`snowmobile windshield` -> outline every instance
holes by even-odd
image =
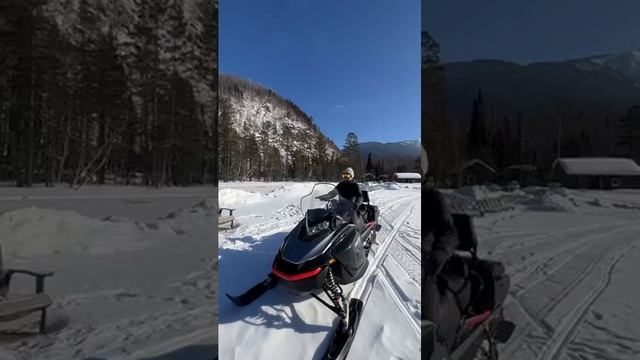
[[[339,196],[337,198],[329,200],[324,208],[308,209],[305,215],[307,234],[311,236],[319,233],[326,229],[330,228],[334,218],[333,224],[347,223],[351,221],[353,210],[353,202]]]
[[[327,201],[322,200],[317,198],[329,194],[333,191],[337,194],[337,191],[334,184],[328,183],[315,183],[310,193],[303,196],[300,200],[300,204],[299,206],[302,214],[306,216],[308,209],[327,209]]]
[[[354,206],[353,202],[340,196],[339,196],[334,199],[330,200],[327,205],[327,209],[331,214],[339,217],[346,222],[348,222],[351,220],[353,211],[354,210]]]
[[[332,218],[337,217],[340,222],[349,222],[352,216],[353,208],[352,202],[338,195],[336,188],[332,183],[316,183],[310,193],[302,197],[300,201],[300,209],[305,216],[307,230],[307,234],[312,236],[330,227]]]
[[[325,216],[327,212],[317,211],[308,211],[314,209],[324,209],[331,214],[339,217],[344,220],[349,221],[351,218],[353,210],[353,203],[349,200],[344,198],[339,195],[335,185],[330,183],[316,183],[313,187],[310,193],[303,196],[300,201],[300,211],[312,222],[316,222]]]

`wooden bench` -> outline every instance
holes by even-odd
[[[234,219],[233,212],[235,209],[224,208],[220,208],[218,211],[218,227],[221,228],[229,228],[229,229],[233,228],[235,217]],[[224,210],[228,211],[229,215],[222,215],[222,214],[223,209]]]
[[[46,309],[52,304],[52,300],[48,295],[44,293],[44,282],[45,278],[54,275],[50,272],[36,272],[27,270],[15,269],[3,269],[1,246],[0,248],[0,322],[12,321],[20,318],[37,311],[41,311],[39,326],[39,333],[44,333],[46,326]],[[35,278],[35,294],[25,295],[9,294],[10,284],[13,276],[18,274],[31,276]]]

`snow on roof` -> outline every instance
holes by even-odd
[[[478,164],[486,168],[492,172],[495,173],[496,171],[493,167],[489,165],[485,162],[479,159],[473,159],[468,161],[463,164],[463,169],[465,169],[470,166],[476,164]]]
[[[557,166],[561,166],[566,173],[570,175],[635,175],[640,176],[640,167],[634,160],[626,158],[603,158],[559,158],[553,163],[552,168],[553,170]]]
[[[394,177],[401,179],[421,179],[421,175],[418,173],[396,173],[395,172]]]
[[[512,165],[506,168],[509,170],[514,170],[529,171],[533,171],[537,170],[537,167],[533,165],[529,164],[519,164],[515,165]]]

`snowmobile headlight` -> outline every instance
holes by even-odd
[[[328,228],[330,224],[329,221],[323,221],[309,228],[309,235],[313,235],[318,233]]]

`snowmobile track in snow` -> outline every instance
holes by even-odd
[[[350,297],[356,297],[360,298],[362,295],[364,290],[363,286],[365,286],[369,281],[373,272],[374,272],[387,252],[394,238],[398,233],[406,219],[410,216],[415,204],[413,206],[405,210],[396,218],[397,220],[391,225],[392,231],[384,238],[385,242],[374,250],[374,257],[370,263],[368,268],[361,280],[353,288],[350,293]]]
[[[620,252],[611,255],[607,262],[607,266],[603,267],[600,274],[600,280],[596,287],[562,320],[560,324],[555,330],[554,335],[544,351],[538,357],[538,359],[558,359],[567,345],[571,342],[573,335],[589,309],[604,292],[611,282],[613,272],[616,266],[636,245],[624,247]]]
[[[534,275],[534,280],[520,286],[512,291],[505,305],[513,304],[526,319],[526,323],[520,326],[515,336],[506,346],[503,353],[510,354],[520,346],[531,349],[533,354],[549,355],[537,359],[547,359],[560,355],[566,344],[570,342],[569,338],[581,322],[582,316],[604,291],[608,285],[610,280],[606,282],[600,281],[598,286],[588,293],[586,298],[576,307],[566,315],[558,314],[564,318],[555,328],[548,322],[547,317],[562,310],[555,310],[563,304],[563,299],[567,298],[591,276],[599,268],[604,268],[603,272],[609,278],[613,269],[620,259],[630,251],[635,245],[630,246],[628,237],[616,238],[615,245],[610,242],[611,235],[628,232],[630,236],[639,229],[636,225],[590,236],[575,243],[575,246],[570,246],[538,264],[524,276],[520,277],[518,281],[522,282],[528,275]],[[532,290],[534,286],[547,282],[554,283],[553,277],[558,273],[565,274],[575,273],[575,276],[550,298],[545,298],[547,304],[536,310],[532,310],[523,296],[526,292]],[[581,257],[588,261],[581,267],[579,260],[577,267],[566,273],[560,272],[566,267],[571,265],[572,261]],[[542,352],[533,350],[535,345],[540,345]],[[577,251],[571,252],[574,248],[588,243]],[[542,271],[549,264],[553,266],[550,270]],[[606,255],[598,257],[603,251]],[[583,309],[577,313],[577,309]],[[535,328],[533,333],[531,327]],[[589,259],[594,256],[594,260]]]
[[[418,337],[421,337],[420,319],[417,319],[411,312],[404,301],[401,299],[402,295],[398,293],[398,286],[393,286],[390,282],[391,277],[384,276],[380,276],[379,279],[381,284],[386,288],[397,307],[408,322],[412,325],[413,329]],[[385,270],[384,273],[388,273]],[[379,273],[375,275],[379,275]]]
[[[378,249],[375,256],[362,280],[354,288],[351,293],[357,295],[356,297],[363,299],[365,307],[372,290],[374,281],[378,279],[381,280],[381,284],[387,289],[389,295],[392,299],[401,313],[410,323],[418,336],[420,335],[420,321],[414,317],[410,310],[402,299],[402,295],[398,293],[397,287],[392,286],[388,279],[384,275],[387,271],[383,265],[389,254],[389,250],[393,242],[395,242],[397,236],[403,225],[412,213],[416,205],[416,203],[404,211],[395,219],[397,219],[392,226],[393,230],[385,239],[386,241],[381,245],[382,249]]]
[[[405,252],[411,255],[410,256],[416,259],[415,255],[405,246],[401,242],[397,242],[397,237],[392,238],[387,251],[381,260],[381,269],[376,273],[376,277],[380,275],[381,284],[389,290],[389,294],[399,309],[405,317],[412,325],[419,337],[421,333],[420,320],[412,315],[411,311],[406,302],[402,300],[402,294],[400,294],[398,290],[399,286],[392,287],[393,277],[384,275],[389,275],[389,272],[384,265],[387,260],[391,259],[397,262],[399,267],[406,271],[410,278],[412,278],[406,269],[402,267],[401,263],[393,258],[392,253],[389,251],[394,244],[399,246],[401,248],[409,250]],[[415,203],[409,210],[409,213],[404,218],[403,223],[411,215],[416,205]],[[417,259],[418,266],[420,266],[420,258]],[[419,251],[421,250],[411,246],[415,250]]]
[[[602,232],[592,235],[588,235],[582,239],[577,241],[570,241],[560,246],[555,246],[558,240],[555,235],[548,236],[548,240],[531,245],[530,247],[537,245],[552,245],[547,247],[548,249],[533,256],[521,262],[519,266],[515,269],[511,269],[511,273],[516,273],[512,276],[511,280],[514,285],[520,284],[523,280],[539,271],[541,267],[548,263],[552,260],[557,259],[559,254],[563,252],[569,252],[577,248],[583,248],[564,259],[562,259],[564,264],[573,258],[573,256],[587,249],[582,246],[600,239],[607,238],[613,234],[626,230],[628,228],[618,229],[624,223],[620,222],[610,226],[614,228],[606,232]],[[632,222],[625,222],[631,225]],[[524,249],[518,249],[519,252]],[[598,224],[602,228],[602,224]],[[512,257],[511,253],[508,257]],[[569,233],[570,231],[565,232]]]
[[[554,242],[567,238],[568,236],[575,237],[583,233],[586,237],[594,230],[600,230],[604,225],[611,226],[615,229],[626,224],[637,224],[637,220],[621,220],[613,223],[598,223],[581,226],[576,226],[560,231],[555,231],[551,234],[547,233],[542,233],[534,235],[522,237],[519,241],[514,243],[501,241],[505,245],[498,245],[493,248],[491,256],[504,255],[517,251],[521,251],[525,252],[531,248],[547,244],[554,245]],[[515,234],[511,233],[509,234],[503,234],[497,237],[501,239],[506,238],[513,238]],[[489,241],[494,242],[492,237]]]
[[[518,273],[511,279],[516,286],[513,291],[516,295],[520,295],[541,282],[545,281],[552,275],[568,264],[576,257],[583,254],[600,245],[606,244],[612,235],[622,233],[630,230],[639,231],[640,227],[633,228],[627,228],[617,229],[589,236],[575,242],[567,244],[559,248],[552,249],[541,255],[554,254],[550,256],[535,256],[536,260],[542,258],[542,261],[533,264],[529,263],[529,269],[524,272]],[[522,281],[530,277],[534,277],[532,281],[527,281],[524,285],[518,286]],[[567,255],[563,254],[570,253]]]

